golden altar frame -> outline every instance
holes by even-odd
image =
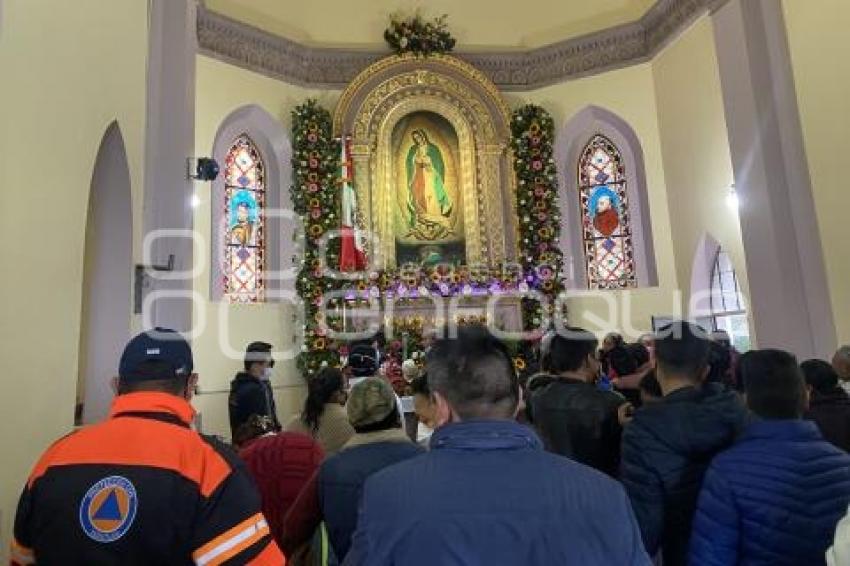
[[[425,57],[406,55],[389,57],[373,64],[354,79],[342,94],[334,115],[334,135],[352,137],[352,156],[355,188],[359,204],[359,227],[372,235],[374,244],[369,250],[375,260],[372,264],[382,269],[396,268],[392,207],[394,186],[394,167],[391,148],[393,131],[400,120],[416,112],[425,111],[440,115],[452,125],[458,135],[461,206],[465,227],[466,263],[493,265],[516,259],[518,227],[515,197],[516,190],[510,139],[510,113],[496,86],[471,65],[451,56],[437,55]]]

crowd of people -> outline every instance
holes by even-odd
[[[850,347],[841,347],[831,361],[799,361],[789,352],[765,349],[738,354],[724,333],[709,334],[690,323],[676,322],[629,345],[617,334],[606,335],[601,345],[593,333],[577,328],[543,336],[531,374],[518,375],[509,349],[481,326],[461,326],[456,337],[435,339],[422,359],[402,362],[399,383],[380,372],[380,352],[369,345],[352,349],[344,368],[324,367],[309,379],[302,411],[285,425],[279,419],[270,381],[274,366],[271,343],[249,343],[242,371],[232,380],[229,401],[231,445],[193,431],[191,399],[197,379],[190,346],[178,333],[158,328],[131,339],[120,359],[117,396],[108,419],[58,440],[38,461],[26,483],[15,520],[11,564],[183,564],[501,565],[785,565],[850,564]],[[407,393],[418,423],[407,420],[399,392]]]

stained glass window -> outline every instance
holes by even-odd
[[[223,214],[225,219],[223,271],[224,281],[224,296],[232,303],[255,303],[264,301],[265,247],[265,171],[262,159],[257,148],[248,136],[244,134],[236,138],[226,155],[224,171],[225,193]]]
[[[584,148],[578,164],[578,183],[582,216],[583,244],[588,287],[592,289],[619,289],[637,286],[627,190],[625,166],[617,146],[603,135],[595,135]]]

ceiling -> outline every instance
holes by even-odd
[[[466,52],[496,49],[524,49],[538,47],[637,20],[654,4],[656,0],[434,0],[416,3],[404,0],[204,0],[208,9],[283,37],[314,47],[353,47],[372,48],[383,45],[382,33],[387,26],[389,14],[397,12],[411,14],[420,6],[423,15],[429,18],[445,13],[449,15],[449,29],[458,41],[458,49]]]

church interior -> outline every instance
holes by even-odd
[[[227,402],[231,378],[240,369],[246,344],[260,339],[275,346],[273,388],[281,422],[298,413],[306,395],[305,378],[345,357],[346,337],[369,331],[361,313],[372,308],[401,361],[420,349],[431,325],[487,320],[514,334],[545,328],[551,316],[602,335],[615,331],[632,340],[682,317],[727,333],[737,349],[777,347],[803,358],[829,358],[850,339],[850,241],[844,231],[848,180],[842,165],[850,95],[850,4],[845,0],[488,0],[412,2],[404,0],[282,2],[278,0],[0,0],[2,264],[2,395],[4,465],[0,471],[2,547],[8,546],[19,491],[37,457],[55,438],[108,415],[118,358],[129,337],[152,326],[181,330],[191,342],[199,380],[193,401],[199,431],[229,438]]]

